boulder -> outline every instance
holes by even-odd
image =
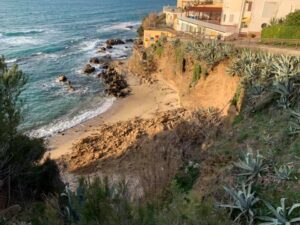
[[[72,85],[68,85],[68,92],[74,92],[75,90],[75,89]]]
[[[107,48],[106,50],[106,47],[102,47],[97,51],[100,52],[106,52]]]
[[[127,29],[134,29],[134,26],[130,25],[126,26]]]
[[[67,82],[68,80],[66,76],[62,74],[63,75],[59,75],[57,79],[58,82]]]
[[[134,41],[134,39],[126,39],[125,42],[129,43],[133,43]]]
[[[94,67],[89,64],[88,64],[84,67],[83,71],[84,73],[89,74],[95,72],[95,67]]]
[[[113,48],[112,45],[108,44],[107,43],[106,49],[112,49]]]
[[[102,63],[104,64],[100,67],[103,69],[108,69],[109,67],[109,63]]]
[[[92,58],[88,61],[93,64],[99,64],[100,62],[99,58],[95,57]]]
[[[106,44],[111,46],[116,45],[125,44],[125,42],[123,40],[119,39],[110,39],[106,41]]]

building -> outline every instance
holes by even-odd
[[[169,7],[164,9],[167,25],[178,31],[211,37],[215,37],[230,38],[239,35],[245,35],[252,34],[259,35],[263,26],[269,23],[272,18],[283,18],[288,14],[297,10],[300,10],[300,0],[177,0],[177,7]]]
[[[144,42],[144,47],[147,48],[159,41],[160,39],[164,37],[168,38],[172,38],[176,36],[176,33],[171,29],[148,29],[144,31],[144,37],[143,44]]]

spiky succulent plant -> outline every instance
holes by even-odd
[[[300,133],[300,113],[293,110],[290,110],[291,117],[289,130],[291,135],[298,134]]]
[[[241,158],[239,162],[235,163],[234,162],[235,168],[236,167],[242,171],[240,174],[242,176],[247,176],[249,181],[250,180],[251,180],[258,177],[261,177],[262,174],[267,168],[264,157],[258,152],[255,154],[254,154],[252,149],[248,147],[248,152]]]
[[[224,208],[228,208],[232,210],[232,212],[237,212],[234,222],[239,221],[237,220],[245,219],[248,225],[249,224],[253,224],[256,214],[255,206],[260,200],[252,190],[252,185],[250,184],[249,183],[248,187],[243,183],[240,191],[232,188],[224,187],[224,189],[228,195],[232,198],[233,202],[228,204],[220,204],[219,206]]]
[[[300,203],[294,204],[290,207],[286,207],[285,200],[287,199],[283,198],[281,200],[281,205],[275,209],[271,204],[265,201],[264,202],[270,211],[271,215],[257,217],[261,220],[265,222],[259,224],[262,225],[288,225],[299,224],[300,220],[300,218],[299,214],[295,215],[294,211],[299,208],[300,208]]]
[[[293,80],[291,79],[289,80],[285,80],[280,82],[276,81],[274,83],[274,91],[279,94],[279,98],[277,102],[279,107],[281,107],[285,109],[293,107],[296,103],[298,97],[298,93],[297,88]]]
[[[293,56],[289,56],[281,55],[277,57],[276,57],[272,65],[273,65],[273,71],[275,75],[276,80],[280,82],[288,80],[294,77],[300,73],[300,71],[299,58]]]
[[[275,166],[275,174],[277,179],[282,180],[290,180],[291,178],[291,176],[294,170],[292,166],[286,165],[281,165],[281,166],[277,168]]]

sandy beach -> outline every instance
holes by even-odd
[[[73,145],[82,139],[96,134],[99,127],[105,123],[112,123],[129,120],[136,117],[145,118],[150,118],[154,116],[159,112],[165,111],[177,108],[179,107],[178,93],[161,80],[157,80],[151,85],[145,83],[137,76],[127,74],[126,77],[132,91],[131,95],[125,98],[117,99],[109,110],[102,114],[85,122],[67,130],[64,132],[53,136],[48,139],[49,156],[53,159],[57,159],[66,154],[70,153]]]

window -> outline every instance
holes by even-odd
[[[248,2],[248,9],[246,10],[251,11],[252,10],[252,6],[253,2]]]
[[[224,14],[223,16],[223,20],[225,23],[226,19],[226,14]]]
[[[278,9],[278,4],[275,2],[265,2],[263,10],[262,17],[267,18],[271,18],[276,16],[276,12]]]
[[[231,24],[234,20],[234,16],[235,15],[231,14],[229,20],[229,21]]]

